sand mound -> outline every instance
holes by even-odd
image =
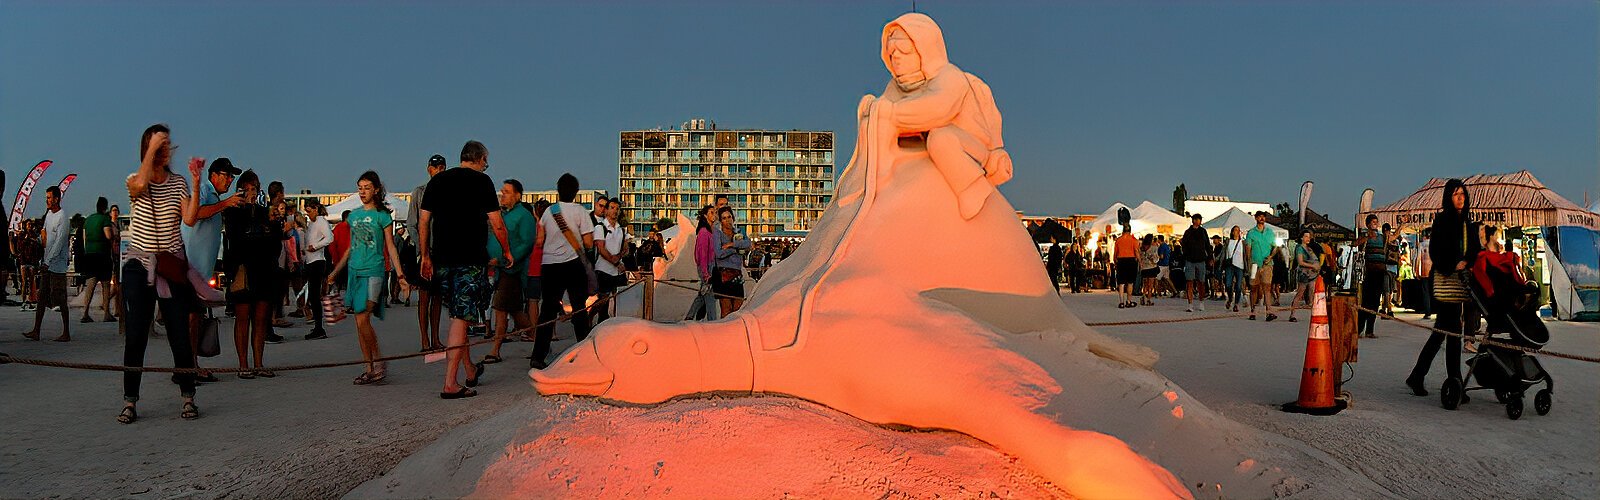
[[[346,498],[560,497],[581,498],[766,498],[789,497],[816,498],[1066,498],[1065,494],[1012,458],[973,438],[954,432],[908,432],[871,425],[826,407],[791,398],[763,397],[688,399],[653,407],[615,407],[590,399],[556,398],[530,400],[496,416],[451,432],[434,445],[406,460],[389,474],[351,491]]]

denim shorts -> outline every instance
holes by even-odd
[[[1184,274],[1186,279],[1193,281],[1206,279],[1207,265],[1205,262],[1186,262],[1184,266]]]

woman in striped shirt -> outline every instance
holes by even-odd
[[[183,263],[184,250],[179,226],[197,219],[198,209],[185,178],[170,169],[173,147],[169,138],[170,131],[164,124],[157,124],[145,129],[140,144],[142,162],[138,170],[126,179],[131,202],[131,225],[124,236],[129,245],[121,268],[127,323],[124,366],[142,367],[155,307],[159,303],[166,321],[167,339],[177,368],[195,368],[189,339],[188,322],[181,320],[197,307],[195,292],[186,280],[166,280],[170,297],[158,297],[155,269],[158,261]],[[116,419],[123,424],[134,423],[142,372],[124,372],[124,407]],[[173,377],[180,387],[183,402],[180,418],[194,419],[199,417],[198,407],[194,404],[195,378],[194,373],[179,373]],[[190,174],[196,177],[205,160],[196,158],[190,161]]]

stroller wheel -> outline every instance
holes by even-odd
[[[1548,389],[1542,389],[1536,393],[1534,400],[1534,407],[1537,414],[1542,416],[1548,414],[1551,408],[1552,402],[1551,391]]]
[[[1523,399],[1521,394],[1513,394],[1506,405],[1506,413],[1509,418],[1513,420],[1519,419],[1523,411]]]
[[[1502,404],[1508,403],[1509,398],[1509,392],[1505,390],[1501,389],[1494,389],[1494,393],[1497,401]]]
[[[1461,397],[1463,394],[1461,380],[1452,377],[1446,379],[1440,390],[1441,400],[1442,407],[1448,410],[1456,410],[1461,401]]]

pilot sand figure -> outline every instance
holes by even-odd
[[[657,404],[682,396],[707,393],[784,394],[815,402],[869,422],[958,431],[990,443],[1078,498],[1180,498],[1194,495],[1172,472],[1180,472],[1195,485],[1241,497],[1269,497],[1279,475],[1248,464],[1215,429],[1233,424],[1211,412],[1181,408],[1197,405],[1148,368],[1155,360],[1149,350],[1110,339],[1083,325],[1061,302],[1026,231],[1017,223],[1014,209],[993,187],[1011,176],[1010,162],[999,142],[999,117],[984,85],[944,61],[940,31],[925,15],[908,13],[885,27],[882,46],[914,57],[915,64],[884,52],[886,63],[902,65],[903,82],[893,83],[883,97],[864,96],[857,108],[858,140],[833,202],[796,252],[768,270],[739,311],[717,321],[666,324],[616,317],[561,354],[548,369],[529,372],[540,394],[573,394],[638,404]],[[878,242],[922,240],[982,243],[936,246],[910,254]],[[1114,428],[1130,441],[1078,426],[1074,422]],[[1178,469],[1171,472],[1152,459],[1164,459]],[[1129,447],[1137,442],[1151,457]]]
[[[884,27],[881,42],[881,57],[893,77],[880,98],[894,103],[893,126],[901,136],[918,135],[925,137],[929,154],[936,168],[957,197],[958,210],[964,219],[971,220],[998,186],[1012,177],[1012,163],[1001,138],[1001,118],[989,88],[983,81],[948,62],[942,32],[932,19],[925,15],[913,13],[902,16]]]

